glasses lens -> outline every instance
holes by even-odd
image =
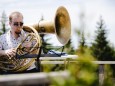
[[[20,22],[20,26],[23,26],[23,22]]]
[[[20,26],[18,25],[23,26],[23,22],[14,22],[14,26]]]

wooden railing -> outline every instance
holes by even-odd
[[[78,56],[76,55],[69,55],[71,56],[67,56],[63,58],[62,56],[62,58],[56,57],[57,58],[47,57],[49,58],[45,57],[41,58],[41,64],[64,64],[66,70],[67,64],[68,64],[72,62],[79,62],[76,60],[74,60],[78,58]],[[115,64],[115,61],[91,61],[92,63],[100,65],[99,66],[98,70],[99,68],[99,84],[100,86],[103,85],[105,76],[104,75],[105,70],[104,72],[104,66],[108,64],[108,65]],[[47,61],[48,60],[50,61]]]
[[[69,72],[65,71],[61,71],[63,72],[56,72],[44,73],[42,72],[36,73],[20,74],[3,75],[0,75],[0,86],[31,86],[29,85],[36,86],[40,86],[38,85],[42,84],[42,86],[49,86],[50,82],[51,82],[49,78],[50,77],[55,77],[59,76],[67,78],[69,78]],[[40,59],[40,63],[43,64],[64,64],[65,66],[66,69],[66,65],[69,63],[74,62],[79,62],[76,60],[74,60],[78,58],[78,56],[76,55],[67,55],[69,56],[64,56],[60,58],[61,57],[41,57]],[[103,84],[104,76],[104,65],[107,64],[115,64],[115,61],[93,61],[91,62],[99,65],[99,84],[101,85]],[[46,85],[43,85],[44,84]]]
[[[38,85],[43,86],[49,86],[50,82],[51,82],[49,78],[49,77],[51,78],[56,77],[60,77],[58,76],[65,78],[69,78],[69,72],[67,71],[63,71],[59,72],[54,72],[46,73],[40,72],[36,73],[32,73],[16,74],[4,75],[0,75],[0,86],[40,86]],[[40,57],[40,63],[43,64],[62,64],[66,65],[66,60],[67,62],[69,58],[69,61],[75,60],[77,57],[77,55],[67,55],[69,56],[55,57]],[[55,62],[56,61],[58,62]]]
[[[49,86],[49,85],[51,81],[50,82],[51,79],[49,78],[58,77],[62,77],[66,79],[67,78],[69,78],[69,72],[67,71],[63,71],[59,72],[55,72],[45,73],[40,72],[42,73],[32,73],[18,74],[3,75],[0,75],[0,86],[40,86],[38,85],[42,86],[40,85],[45,86]]]

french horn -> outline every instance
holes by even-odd
[[[46,34],[50,33],[48,34],[56,34],[57,38],[62,45],[68,44],[66,43],[69,41],[71,33],[71,23],[70,19],[69,14],[65,7],[62,6],[57,9],[55,17],[53,22],[51,21],[44,21],[44,20],[39,22],[39,23],[32,25],[27,26],[23,26],[23,29],[28,32],[29,32],[29,33],[26,38],[22,41],[23,42],[19,44],[16,49],[18,55],[31,54],[38,54],[42,43],[41,43],[42,41],[38,33]],[[35,58],[31,58],[31,60],[28,60],[28,58],[22,59],[13,58],[9,59],[1,59],[0,57],[0,69],[6,70],[8,71],[12,71],[16,72],[25,70],[35,62]],[[24,44],[29,37],[29,42],[35,43],[34,44],[34,45],[29,48],[30,49],[25,48]],[[13,67],[9,67],[9,64],[13,64]]]

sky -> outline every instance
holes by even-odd
[[[57,7],[64,6],[68,11],[70,16],[71,22],[71,31],[72,29],[71,37],[73,45],[76,49],[78,46],[78,41],[79,37],[80,36],[76,35],[75,30],[78,29],[84,25],[85,25],[84,29],[86,36],[87,43],[90,44],[92,40],[93,40],[95,36],[96,24],[99,20],[100,16],[102,16],[102,17],[105,22],[107,31],[108,31],[107,34],[108,39],[115,47],[115,41],[114,37],[115,31],[115,11],[114,12],[115,4],[115,0],[0,0],[0,17],[2,13],[4,10],[6,14],[8,17],[10,13],[14,11],[18,11],[22,13],[24,16],[24,24],[27,25],[38,23],[42,16],[44,17],[44,20],[53,21],[55,16],[56,10],[59,8]],[[50,41],[55,45],[60,44],[58,41],[53,39]],[[83,21],[83,23],[81,23],[80,16],[82,14],[84,14]],[[54,36],[55,38],[55,35]]]

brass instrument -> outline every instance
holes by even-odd
[[[39,37],[38,33],[33,27],[29,26],[24,26],[23,29],[27,32],[29,33],[27,35],[22,42],[17,46],[16,51],[18,55],[24,55],[28,53],[31,54],[38,54],[39,50],[40,45],[41,47],[41,43],[40,36]],[[6,57],[7,58],[3,57],[0,57],[0,69],[4,71],[17,72],[25,70],[31,66],[31,63],[32,65],[35,61],[35,58],[29,59],[30,58],[24,59],[19,59],[15,57],[8,57],[10,58]],[[29,47],[25,47],[25,43],[26,45],[27,43],[31,43],[31,46]],[[25,29],[28,28],[28,30]],[[27,38],[28,40],[28,41],[26,40]]]
[[[53,33],[54,34],[55,33],[60,43],[64,45],[67,44],[68,40],[69,41],[71,33],[71,24],[69,14],[65,7],[62,6],[58,8],[56,12],[55,17],[53,22],[51,21],[44,21],[44,20],[39,22],[39,24],[35,24],[31,26],[33,27],[40,33]]]
[[[49,34],[53,33],[53,34],[55,33],[60,43],[64,45],[69,41],[71,33],[71,24],[69,14],[65,7],[62,6],[58,8],[54,19],[54,22],[48,21],[44,21],[44,20],[39,22],[38,24],[35,24],[31,26],[24,26],[23,28],[26,32],[30,32],[29,33],[26,38],[22,41],[23,42],[19,44],[16,49],[17,50],[17,54],[22,55],[23,55],[29,52],[29,54],[37,54],[39,53],[39,49],[41,45],[41,40],[39,35],[37,34],[40,33],[51,33]],[[9,59],[0,58],[0,69],[10,71],[14,71],[14,72],[26,70],[30,65],[31,67],[31,64],[35,62],[35,58],[32,58],[32,59],[28,61],[28,58],[22,59],[13,58]],[[35,44],[30,48],[28,49],[24,47],[24,43],[26,43],[26,39],[28,39],[29,37],[29,42],[31,42]],[[8,66],[9,64],[13,64],[13,67],[10,67]]]

